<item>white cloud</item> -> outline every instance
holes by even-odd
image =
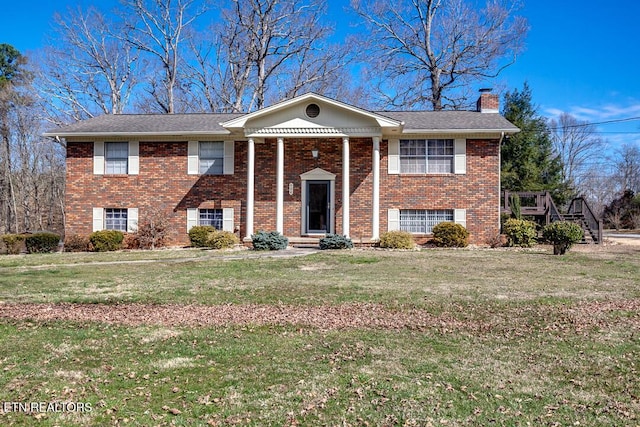
[[[551,118],[557,118],[561,113],[566,112],[572,115],[578,120],[592,122],[600,122],[612,120],[621,120],[631,118],[640,117],[640,101],[633,101],[625,105],[608,103],[592,105],[572,106],[567,109],[562,109],[553,107],[545,108],[543,114]]]

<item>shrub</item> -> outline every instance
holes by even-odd
[[[320,239],[319,243],[320,249],[324,250],[327,249],[346,249],[353,248],[353,243],[351,239],[343,235],[333,234],[327,234],[325,238]]]
[[[60,237],[58,234],[47,232],[42,232],[29,235],[25,238],[25,245],[28,253],[47,253],[56,251],[59,245],[60,241]]]
[[[85,252],[89,251],[89,246],[90,244],[89,237],[75,234],[74,235],[70,235],[65,238],[64,245],[64,250],[67,252]]]
[[[138,227],[137,234],[138,241],[141,248],[154,250],[157,247],[163,247],[165,239],[168,233],[168,218],[166,213],[162,212],[157,212],[148,216],[145,222]]]
[[[499,234],[489,238],[486,243],[492,248],[497,248],[505,246],[507,241],[506,236],[502,235],[503,234]]]
[[[259,232],[251,236],[254,250],[282,250],[287,248],[288,244],[288,239],[276,231],[267,232],[259,231]]]
[[[193,247],[207,247],[210,235],[216,231],[215,227],[209,226],[194,226],[188,231],[190,242]]]
[[[511,209],[511,217],[519,220],[522,219],[521,208],[521,200],[518,194],[511,194],[509,197],[509,202]]]
[[[116,230],[104,230],[100,231],[97,231],[91,234],[89,239],[92,245],[94,251],[99,252],[110,251],[114,251],[120,249],[124,238],[124,234],[120,231]]]
[[[411,233],[404,231],[390,231],[383,233],[380,237],[380,247],[384,248],[399,249],[413,249],[415,246],[415,242]]]
[[[536,225],[534,222],[526,220],[520,220],[513,218],[506,220],[503,226],[503,231],[507,238],[507,246],[532,247],[536,242]]]
[[[139,237],[137,233],[128,233],[124,235],[123,241],[121,247],[122,249],[133,250],[140,249],[141,245]]]
[[[7,254],[18,254],[22,251],[25,238],[25,235],[13,234],[7,234],[2,236],[2,240],[7,250]]]
[[[222,249],[231,248],[239,243],[239,239],[234,233],[226,231],[215,231],[209,236],[209,240],[207,242],[207,246],[216,249]]]
[[[450,222],[442,222],[433,227],[433,241],[437,246],[444,247],[464,247],[468,246],[469,233],[463,225]]]
[[[558,221],[547,225],[543,229],[543,239],[554,245],[554,255],[563,255],[570,249],[572,245],[580,241],[583,237],[583,229],[577,224],[572,222],[562,221]]]

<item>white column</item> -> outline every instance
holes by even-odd
[[[349,137],[343,137],[343,162],[342,199],[343,220],[342,231],[345,236],[349,237],[350,231],[350,169],[349,165],[350,161],[349,144]]]
[[[253,138],[249,138],[248,143],[248,152],[247,175],[247,201],[246,224],[246,238],[251,238],[251,236],[254,232],[254,215],[255,171],[255,143]]]
[[[276,230],[282,234],[284,234],[283,224],[284,212],[284,138],[277,138],[277,180],[276,187],[277,185],[276,198]]]
[[[372,206],[372,239],[375,240],[379,239],[380,215],[380,137],[373,137],[373,151],[372,155],[373,183]]]

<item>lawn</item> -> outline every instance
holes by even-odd
[[[306,257],[230,259],[227,253],[207,251],[166,251],[107,254],[60,254],[0,257],[0,404],[1,425],[89,425],[450,425],[584,425],[636,426],[640,424],[640,251],[611,246],[591,251],[579,250],[557,258],[545,247],[530,250],[427,250],[416,252],[360,250],[317,253]],[[67,411],[22,413],[6,403],[65,402]]]

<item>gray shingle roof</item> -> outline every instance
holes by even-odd
[[[387,117],[404,122],[404,131],[415,130],[429,131],[446,130],[467,130],[490,131],[500,131],[517,132],[518,128],[511,123],[498,113],[480,113],[472,111],[407,111],[391,112],[377,112]]]
[[[120,115],[103,115],[58,128],[46,133],[47,136],[60,136],[102,134],[179,134],[179,135],[192,133],[213,134],[217,133],[224,134],[229,132],[219,124],[237,117],[243,114],[150,114],[146,115],[132,114],[124,114]]]
[[[216,134],[226,134],[230,132],[219,124],[238,117],[243,114],[152,114],[146,115],[130,114],[120,115],[103,115],[58,128],[46,133],[45,136],[59,136],[64,137],[73,136],[108,135],[134,135],[138,134],[155,135]],[[498,113],[481,113],[470,111],[388,111],[375,113],[404,122],[404,132],[455,131],[471,131],[518,132],[517,128]]]

